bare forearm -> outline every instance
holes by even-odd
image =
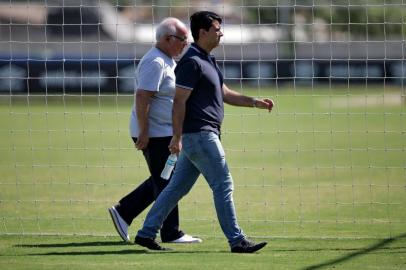
[[[186,107],[185,103],[175,99],[174,101],[173,108],[173,113],[172,117],[173,121],[173,135],[179,138],[181,137],[182,133],[183,124],[185,115],[185,107]]]
[[[148,129],[149,127],[148,122],[149,106],[150,108],[149,102],[149,98],[142,95],[137,95],[136,100],[136,113],[138,124],[138,128],[139,126],[140,133],[148,133]]]
[[[186,103],[191,91],[183,88],[177,87],[174,99],[172,114],[173,136],[169,146],[170,152],[176,154],[180,152],[182,148],[181,138],[186,109]]]
[[[266,98],[262,99],[258,99],[251,97],[243,95],[237,92],[230,89],[225,85],[223,85],[224,102],[231,105],[238,106],[250,107],[254,107],[262,109],[267,109],[271,111],[274,105],[274,101],[272,99]]]
[[[227,93],[228,94],[224,96],[224,102],[230,105],[248,107],[254,107],[256,99],[255,98],[239,94],[240,93],[230,90],[228,90]]]

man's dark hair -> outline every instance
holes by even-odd
[[[190,19],[190,23],[191,31],[194,41],[197,41],[199,38],[199,30],[202,29],[208,31],[212,25],[213,21],[216,20],[221,24],[222,22],[222,18],[217,14],[213,12],[209,11],[200,11],[191,15]]]

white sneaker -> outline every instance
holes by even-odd
[[[179,238],[172,241],[167,242],[169,243],[201,243],[202,241],[202,239],[185,234],[183,236]]]
[[[128,242],[130,242],[130,238],[128,234],[128,225],[122,218],[113,205],[112,207],[108,208],[108,210],[112,219],[114,225],[118,233],[123,240],[123,241]]]

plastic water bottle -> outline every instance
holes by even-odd
[[[161,174],[161,178],[168,180],[170,177],[176,163],[177,159],[177,158],[176,154],[170,154],[167,160],[164,168]]]

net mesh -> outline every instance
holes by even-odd
[[[222,140],[235,184],[234,199],[240,226],[253,237],[336,237],[340,238],[373,237],[387,237],[403,232],[406,220],[404,209],[406,177],[405,131],[405,5],[403,1],[234,1],[133,1],[0,1],[0,157],[0,202],[1,234],[116,235],[106,210],[150,175],[142,154],[135,150],[128,133],[128,121],[133,99],[134,77],[138,61],[154,43],[154,27],[165,17],[174,15],[186,23],[193,12],[205,9],[215,11],[223,17],[224,38],[220,46],[214,51],[227,85],[242,93],[259,98],[272,97],[277,104],[272,113],[259,110],[226,106],[226,115],[222,131]],[[222,236],[214,210],[211,192],[202,177],[188,196],[180,202],[181,228],[188,232],[204,236]],[[145,216],[145,212],[132,223],[132,228],[139,229]]]

